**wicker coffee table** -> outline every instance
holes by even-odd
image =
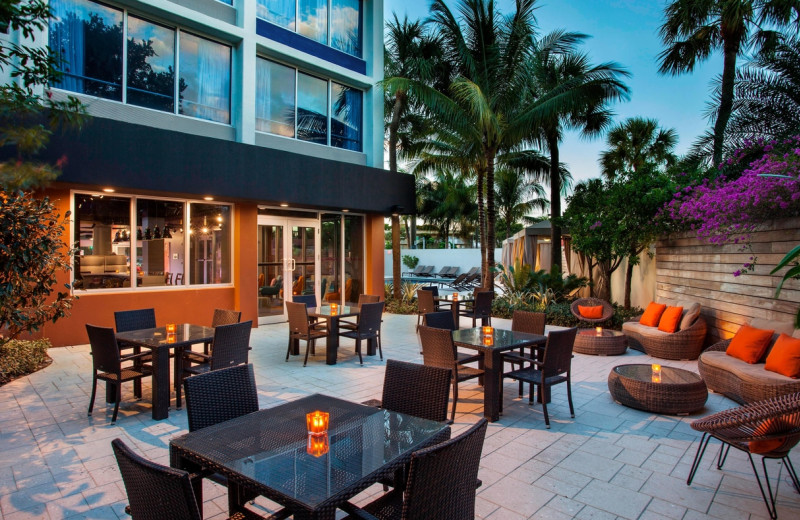
[[[708,396],[707,387],[698,374],[686,370],[665,366],[661,368],[661,382],[654,382],[652,366],[643,364],[618,365],[612,369],[608,377],[608,388],[613,399],[623,405],[647,411],[664,414],[685,415],[703,408]]]
[[[594,328],[590,329],[579,329],[575,339],[573,351],[579,353],[584,354],[605,356],[626,354],[627,349],[627,338],[621,331],[611,330],[603,330],[598,334]]]

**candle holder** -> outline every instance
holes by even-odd
[[[493,334],[493,327],[489,326],[483,326],[482,328],[482,332],[484,336],[492,336]]]
[[[329,413],[319,411],[316,411],[306,414],[307,422],[307,430],[309,435],[317,436],[322,435],[327,435],[327,433],[329,422]]]
[[[493,336],[484,336],[483,339],[483,345],[488,346],[493,346]]]
[[[313,435],[309,434],[307,440],[307,453],[315,457],[319,457],[328,453],[329,451],[329,439],[327,433],[320,435]]]
[[[603,328],[599,326],[595,328],[596,334],[598,336],[602,336],[603,334]]]
[[[168,323],[165,327],[167,335],[168,334],[175,334],[176,332],[176,324],[172,323]]]
[[[168,344],[173,344],[177,342],[176,335],[177,334],[172,333],[171,334],[167,334],[166,340]]]
[[[458,301],[458,293],[456,292],[454,292],[452,296],[452,300],[454,301]]]
[[[662,379],[661,380],[662,374],[662,368],[660,364],[652,364],[651,367],[652,372],[651,379],[652,383],[661,383]]]
[[[331,315],[336,315],[338,311],[338,305],[335,303],[331,303],[330,308],[331,306]]]

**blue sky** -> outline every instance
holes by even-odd
[[[630,101],[616,104],[613,108],[616,122],[630,117],[639,116],[657,119],[662,127],[675,129],[679,136],[678,153],[687,152],[696,137],[709,126],[703,115],[709,98],[712,80],[721,72],[723,58],[717,53],[691,73],[673,77],[659,75],[656,57],[663,48],[658,32],[662,23],[663,11],[666,2],[662,0],[538,0],[536,14],[541,35],[559,28],[591,35],[584,47],[595,63],[614,61],[625,67],[633,76],[626,82],[631,89]],[[597,158],[605,146],[604,137],[589,141],[582,140],[576,133],[567,135],[560,149],[562,162],[566,162],[576,181],[600,176]],[[395,11],[401,20],[405,13],[411,20],[425,18],[428,14],[429,0],[384,0],[384,16],[388,21]],[[513,12],[514,0],[497,0],[497,4],[504,15]],[[447,0],[452,9],[455,4],[454,0]]]

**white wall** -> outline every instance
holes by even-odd
[[[438,272],[443,266],[456,266],[460,267],[459,273],[463,273],[474,267],[480,267],[481,263],[480,249],[401,249],[401,256],[408,255],[419,257],[419,265],[431,265],[435,266],[434,272]],[[385,277],[392,277],[392,252],[389,248],[385,253],[384,271]],[[500,263],[502,250],[498,247],[495,251],[495,261]],[[405,266],[401,264],[401,272],[405,272],[410,270]]]

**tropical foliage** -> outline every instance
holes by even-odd
[[[609,131],[606,139],[607,149],[600,154],[600,160],[601,172],[606,179],[613,179],[618,176],[627,175],[635,175],[642,170],[673,166],[677,159],[674,153],[674,149],[678,139],[677,132],[673,129],[667,129],[659,128],[657,120],[639,117],[630,118],[615,126]]]

